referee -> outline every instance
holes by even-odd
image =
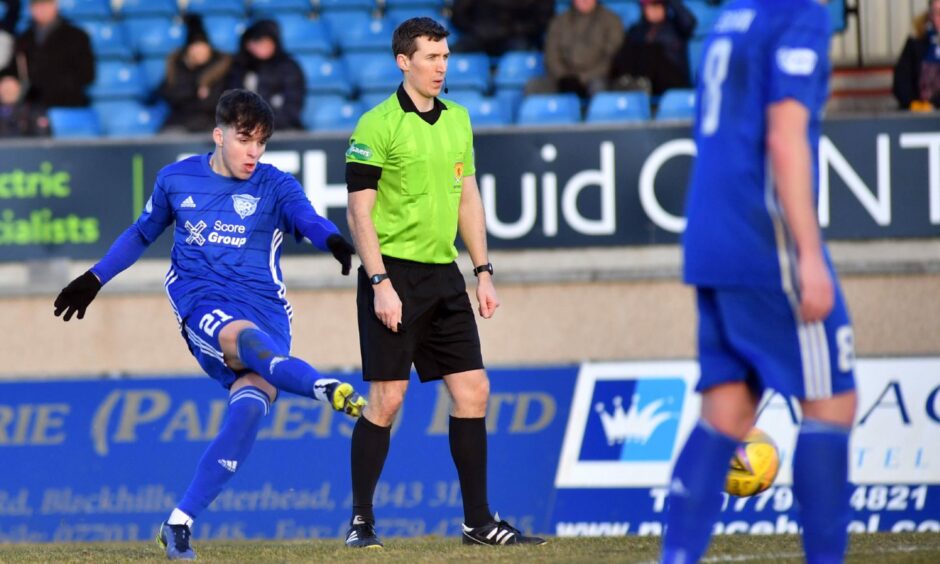
[[[348,196],[348,223],[363,266],[359,268],[357,303],[363,378],[370,383],[369,404],[353,430],[351,445],[353,512],[345,543],[350,548],[382,548],[374,528],[373,495],[389,450],[390,427],[402,404],[413,364],[422,383],[443,379],[453,401],[449,429],[450,446],[462,490],[464,511],[463,540],[464,544],[542,544],[544,539],[529,537],[490,513],[487,497],[487,455],[485,415],[490,386],[483,365],[476,323],[462,274],[455,262],[457,251],[454,243],[458,230],[474,263],[480,316],[491,318],[499,304],[487,255],[484,213],[475,176],[472,130],[466,109],[452,102],[439,100],[449,60],[448,31],[434,20],[422,17],[406,20],[394,31],[392,49],[404,80],[395,93],[360,118],[346,152]]]

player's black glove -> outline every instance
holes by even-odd
[[[83,319],[86,310],[103,285],[96,276],[89,270],[69,283],[59,294],[54,303],[54,315],[59,316],[65,311],[63,319],[67,322],[77,313],[77,319]]]
[[[337,234],[332,234],[326,240],[326,245],[336,259],[342,266],[341,275],[349,275],[351,267],[351,258],[355,251],[354,246],[341,235]]]

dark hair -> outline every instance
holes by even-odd
[[[392,43],[393,55],[403,54],[409,58],[417,51],[416,38],[425,37],[432,41],[439,41],[447,37],[451,33],[438,22],[428,17],[415,17],[402,22],[394,31]]]
[[[263,140],[267,141],[274,132],[274,116],[272,108],[262,97],[255,93],[244,89],[230,89],[222,93],[216,107],[216,127],[234,127],[237,133],[245,135],[251,135],[257,132],[261,134]]]

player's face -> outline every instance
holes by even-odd
[[[418,37],[416,41],[417,49],[411,57],[407,58],[403,55],[398,56],[399,67],[404,73],[404,80],[410,89],[426,99],[430,99],[439,95],[442,89],[448,65],[449,50],[446,38],[434,42],[426,37]]]
[[[218,174],[243,180],[248,179],[253,173],[259,160],[265,151],[266,141],[257,129],[252,134],[241,133],[230,127],[214,128],[213,136],[217,149],[212,158],[212,168]]]

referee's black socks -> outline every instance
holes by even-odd
[[[459,418],[451,416],[449,423],[449,438],[451,453],[458,473],[463,501],[465,525],[475,528],[494,521],[490,512],[487,497],[487,440],[485,418]]]
[[[351,468],[353,503],[353,516],[358,515],[367,521],[374,523],[375,519],[373,511],[373,495],[388,453],[390,440],[390,427],[381,427],[369,421],[365,416],[360,416],[357,421],[352,432],[351,445]]]

